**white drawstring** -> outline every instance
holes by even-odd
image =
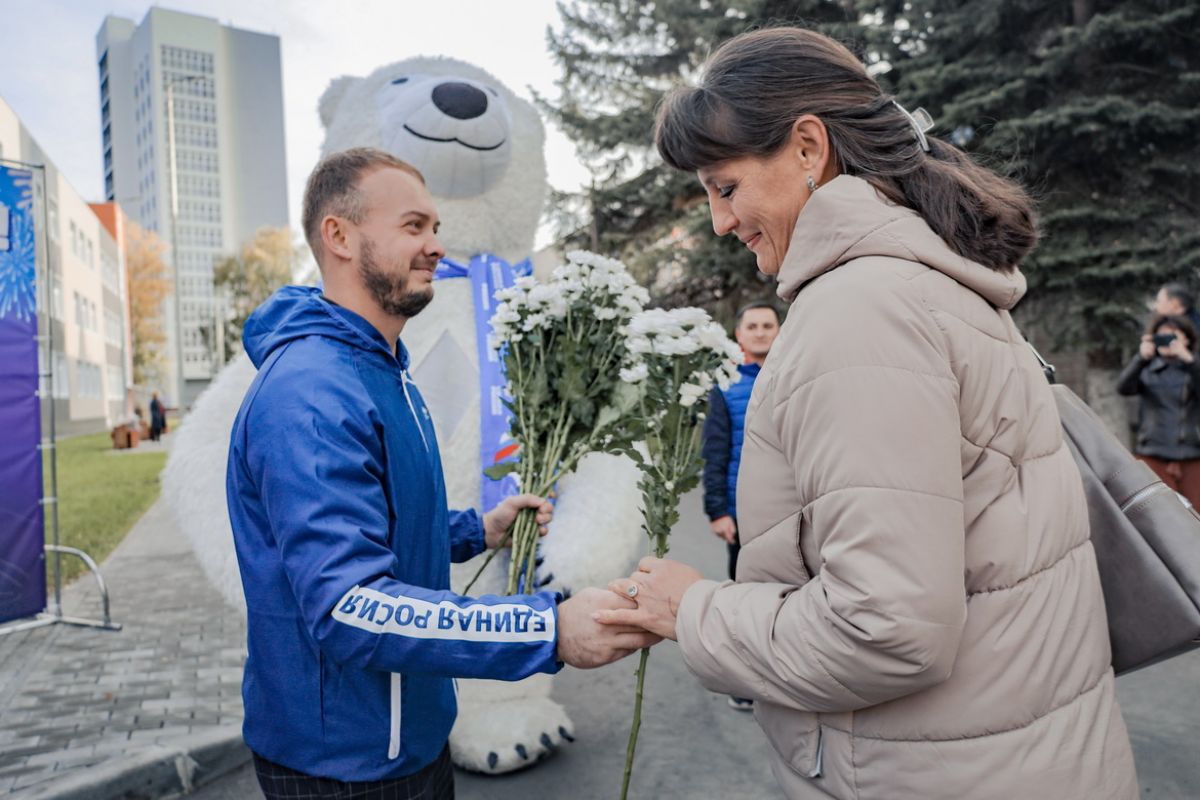
[[[418,415],[408,390],[408,386],[411,380],[406,369],[401,371],[402,382],[402,388],[408,405],[416,423],[424,445],[427,452],[431,449],[426,437],[420,416]]]

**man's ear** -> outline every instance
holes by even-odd
[[[321,220],[320,229],[322,246],[325,252],[333,258],[344,260],[353,260],[352,241],[352,235],[347,224],[346,220],[332,215],[327,215]]]

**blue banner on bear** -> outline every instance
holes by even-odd
[[[0,166],[0,488],[0,622],[34,615],[45,609],[44,520],[41,503],[42,491],[41,433],[36,298],[36,258],[32,172]]]

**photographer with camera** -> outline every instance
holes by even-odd
[[[1186,317],[1160,314],[1155,316],[1142,339],[1138,353],[1121,374],[1117,387],[1120,394],[1140,397],[1137,436],[1134,451],[1164,482],[1194,505],[1200,503],[1200,389],[1200,363],[1196,355],[1196,329]]]

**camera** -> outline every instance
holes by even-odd
[[[1165,347],[1169,346],[1176,338],[1176,334],[1172,333],[1162,333],[1153,335],[1153,343],[1156,348]]]

